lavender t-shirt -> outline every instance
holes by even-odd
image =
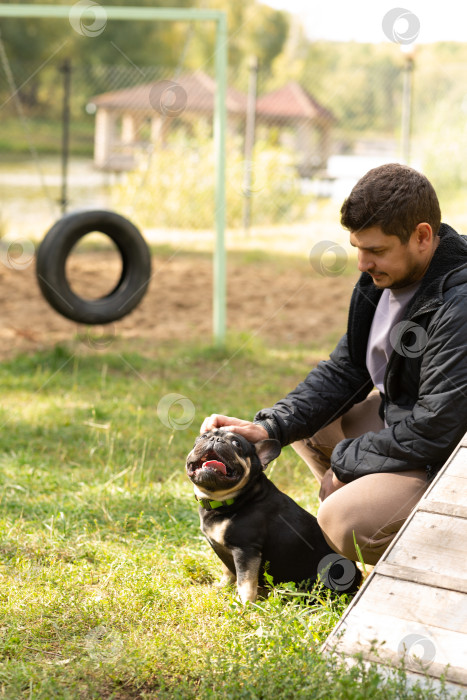
[[[390,340],[390,333],[394,326],[402,320],[407,306],[419,287],[421,282],[417,282],[411,285],[398,289],[384,289],[376,309],[371,328],[368,341],[366,359],[367,368],[375,386],[380,392],[384,392],[384,377],[389,358],[393,350]]]

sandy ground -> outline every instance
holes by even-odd
[[[285,255],[280,263],[259,261],[243,264],[235,255],[228,257],[227,274],[227,328],[257,336],[271,345],[310,345],[329,344],[329,338],[336,338],[345,328],[348,303],[357,275],[323,276],[312,270],[307,260],[307,248],[301,260]],[[205,254],[191,255],[181,245],[177,252],[153,256],[153,278],[145,298],[129,316],[109,326],[93,328],[93,337],[105,334],[107,340],[102,340],[102,347],[114,337],[138,340],[139,346],[149,350],[159,342],[173,339],[210,341],[212,337],[212,264],[210,256]],[[3,257],[0,266],[1,321],[0,326],[0,359],[5,359],[21,352],[31,352],[74,339],[78,333],[86,334],[88,330],[56,313],[42,297],[35,276],[35,261],[33,256],[18,270]],[[103,251],[89,251],[72,256],[67,269],[75,290],[93,298],[104,293],[119,275],[120,261],[118,255]]]

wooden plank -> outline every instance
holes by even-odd
[[[400,619],[418,625],[423,619],[423,624],[432,630],[434,636],[438,630],[452,631],[465,634],[467,630],[467,599],[463,593],[427,586],[404,580],[396,580],[383,575],[376,574],[369,583],[359,605],[359,612],[356,619],[359,625],[366,624],[365,615],[371,620],[374,614],[380,614],[396,619]]]
[[[342,642],[337,650],[339,653],[349,655],[359,653],[365,661],[381,664],[386,664],[396,668],[402,663],[402,659],[404,658],[404,666],[407,672],[411,672],[420,675],[420,679],[427,675],[434,679],[439,679],[442,677],[451,684],[455,682],[456,686],[450,688],[455,691],[467,693],[466,688],[467,684],[467,671],[462,667],[455,667],[434,662],[426,664],[416,658],[412,658],[409,656],[404,657],[398,653],[383,647],[379,648],[376,654],[371,647],[363,647],[354,641],[355,648],[351,647],[347,647]],[[460,697],[467,697],[466,693]]]
[[[428,675],[412,671],[406,670],[405,681],[407,690],[417,685],[419,689],[419,693],[425,691],[432,697],[454,698],[452,700],[467,700],[467,688],[463,685],[457,683],[449,682],[444,679],[434,678]],[[345,661],[348,667],[352,668],[361,663],[368,671],[371,664],[376,662],[378,666],[378,671],[383,678],[394,679],[394,670],[393,666],[398,666],[400,661],[396,660],[391,665],[391,661],[387,658],[383,664],[380,657],[374,658],[368,653],[369,660],[363,659],[362,662],[351,656],[345,656]],[[438,696],[432,694],[438,692]],[[420,694],[419,697],[424,697]]]
[[[427,495],[426,499],[423,499],[420,504],[422,507],[425,501],[434,502],[441,502],[461,506],[466,504],[467,492],[467,479],[446,474],[434,490]]]
[[[447,472],[451,476],[457,476],[464,479],[467,479],[467,447],[461,447],[454,453],[452,458],[449,462]]]
[[[442,502],[427,499],[419,504],[418,511],[421,511],[462,518],[467,519],[467,506],[463,505]],[[466,494],[466,503],[467,501],[467,492]]]
[[[377,575],[395,578],[401,580],[429,586],[440,589],[454,591],[467,594],[467,580],[456,577],[440,577],[436,572],[425,571],[406,566],[402,566],[385,561],[379,563]]]
[[[450,471],[443,476],[443,478],[437,483],[436,487],[427,494],[426,500],[450,503],[458,505],[465,505],[467,496],[467,478],[456,476],[451,476]]]
[[[444,479],[445,475],[450,472],[452,462],[456,461],[456,466],[454,467],[455,473],[454,475],[463,478],[465,475],[466,470],[459,465],[458,459],[459,454],[462,454],[461,463],[462,465],[465,452],[463,447],[467,445],[467,432],[463,439],[455,449],[444,465],[436,475],[429,487],[423,498],[429,497],[442,479]]]
[[[345,631],[333,647],[340,653],[349,654],[362,653],[364,658],[388,662],[396,666],[403,659],[408,669],[418,672],[425,670],[431,676],[439,678],[443,674],[452,682],[467,684],[467,670],[465,666],[465,634],[431,627],[420,622],[400,619],[361,607],[358,613],[355,609],[347,617],[344,627]]]
[[[417,511],[409,525],[404,531],[404,536],[398,539],[397,544],[388,551],[385,560],[391,563],[437,573],[440,577],[467,578],[467,558],[466,554],[467,532],[467,520],[463,519]]]

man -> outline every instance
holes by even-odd
[[[225,425],[254,442],[270,436],[294,447],[321,484],[318,521],[330,546],[337,552],[355,561],[354,533],[366,564],[376,563],[423,494],[431,480],[467,430],[467,239],[442,222],[437,195],[426,177],[405,165],[387,164],[369,171],[355,186],[341,209],[341,224],[350,231],[350,243],[358,250],[358,267],[361,273],[350,303],[348,329],[327,361],[320,362],[295,389],[271,408],[259,411],[252,422],[215,414],[204,420],[201,431]]]

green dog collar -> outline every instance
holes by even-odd
[[[224,506],[232,505],[235,501],[235,499],[231,498],[224,501],[211,500],[207,499],[199,498],[195,494],[195,499],[199,502],[202,507],[207,510],[212,510]]]

